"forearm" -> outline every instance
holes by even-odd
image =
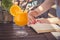
[[[37,16],[42,14],[51,8],[51,7],[54,3],[54,0],[45,0],[39,7],[35,9],[38,13]]]

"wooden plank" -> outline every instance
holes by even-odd
[[[7,39],[12,40],[47,40],[47,39],[44,34],[38,34],[32,29],[26,26],[26,28],[25,26],[27,33],[28,31],[28,35],[24,37],[18,37],[21,35],[16,35],[16,32],[19,31],[20,31],[20,29],[16,29],[16,25],[14,30],[14,28],[13,28],[12,24],[1,24],[0,27],[1,31],[0,29],[0,40],[9,40]],[[19,28],[18,26],[17,28]]]
[[[51,32],[54,37],[58,40],[60,40],[60,32]]]
[[[46,36],[48,40],[58,40],[50,33],[45,33],[44,35]]]

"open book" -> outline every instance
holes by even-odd
[[[36,22],[38,23],[32,24],[29,26],[31,27],[38,33],[50,32],[60,32],[60,27],[58,25],[54,24],[42,23]]]
[[[29,25],[38,33],[50,32],[60,32],[60,27],[58,25],[54,24],[48,24],[42,23],[44,24],[38,23],[34,24]]]

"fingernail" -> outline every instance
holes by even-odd
[[[37,22],[42,22],[39,20],[37,20]]]

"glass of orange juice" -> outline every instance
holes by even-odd
[[[18,7],[20,6],[13,4],[15,5],[12,5],[10,9],[10,13],[13,17],[13,21],[15,25],[12,26],[14,27],[15,26],[20,28],[20,30],[18,31],[16,31],[16,36],[22,37],[27,36],[28,33],[27,33],[25,29],[25,25],[27,25],[28,21],[28,15],[27,10],[24,10],[24,11],[20,8],[22,7]]]
[[[17,11],[18,15],[14,16],[13,22],[14,20],[15,26],[16,26],[20,28],[20,29],[21,30],[16,32],[17,36],[22,37],[28,36],[26,35],[28,34],[25,29],[25,25],[27,25],[28,21],[28,13],[26,12],[18,12]]]

